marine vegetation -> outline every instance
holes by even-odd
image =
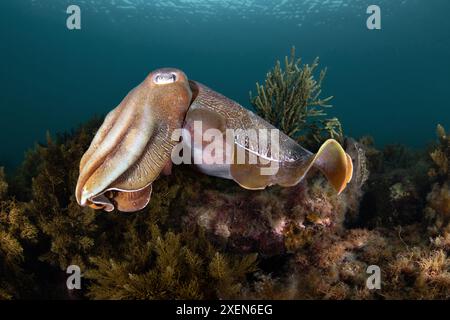
[[[29,219],[26,205],[8,197],[8,185],[5,180],[4,169],[0,167],[0,299],[22,298],[26,298],[32,289],[31,276],[25,272],[24,267],[28,257],[26,248],[37,241],[38,230]]]
[[[2,198],[0,203],[2,235],[1,250],[2,274],[2,298],[19,298],[24,296],[16,280],[30,281],[25,291],[28,295],[51,298],[75,298],[86,297],[98,299],[214,298],[235,297],[246,282],[246,274],[256,270],[257,253],[247,255],[227,253],[210,243],[200,228],[181,229],[177,221],[184,215],[186,203],[197,198],[195,190],[202,184],[206,186],[213,185],[207,179],[203,181],[196,175],[189,177],[189,172],[178,172],[166,180],[160,179],[155,186],[154,202],[144,211],[131,215],[121,213],[107,214],[79,206],[73,194],[78,173],[76,164],[95,133],[95,121],[82,127],[73,133],[48,140],[46,146],[38,146],[28,154],[28,159],[33,159],[33,169],[26,161],[11,183],[22,186],[24,177],[32,176],[31,190],[23,190],[30,197],[21,202]],[[79,265],[86,277],[85,283],[89,285],[81,292],[68,291],[65,285],[65,270],[70,265]],[[22,246],[26,239],[30,242],[27,253]],[[2,186],[7,185],[2,178]],[[33,176],[32,172],[39,172]]]
[[[214,298],[238,298],[241,290],[246,282],[246,275],[256,270],[257,254],[247,255],[241,258],[232,257],[224,253],[220,253],[206,239],[203,233],[195,232],[189,232],[175,233],[171,231],[162,234],[157,224],[149,225],[150,233],[147,239],[140,237],[135,229],[131,227],[124,239],[129,242],[119,258],[111,258],[110,256],[94,257],[90,259],[93,266],[86,275],[92,282],[87,296],[96,299],[191,299]]]
[[[326,119],[325,109],[332,107],[329,103],[333,97],[329,96],[322,99],[322,84],[326,75],[326,68],[319,71],[319,57],[310,64],[303,64],[301,58],[296,58],[295,47],[292,47],[290,57],[285,56],[284,68],[279,60],[273,69],[269,71],[263,84],[256,83],[256,96],[250,95],[251,104],[259,115],[291,137],[297,140],[304,145],[311,144],[316,146],[330,137],[342,142],[344,136],[342,126],[337,118]]]
[[[95,119],[68,133],[48,137],[45,144],[40,144],[28,152],[24,161],[15,174],[7,175],[0,168],[0,299],[40,298],[79,299],[212,299],[222,298],[302,299],[450,299],[450,207],[448,166],[449,139],[443,127],[439,125],[437,142],[431,145],[428,150],[412,151],[403,146],[395,145],[377,149],[370,137],[343,138],[342,145],[353,161],[354,175],[346,189],[339,196],[322,175],[310,173],[308,179],[291,188],[275,187],[260,191],[245,190],[232,181],[204,175],[185,166],[174,166],[171,175],[161,177],[153,183],[152,200],[147,207],[135,213],[106,212],[78,206],[74,193],[79,172],[78,165],[101,123],[100,119]],[[66,288],[67,267],[74,264],[80,266],[83,274],[81,290]],[[381,273],[381,289],[370,289],[366,286],[367,268],[372,265],[380,266]]]
[[[434,167],[430,169],[429,173],[430,177],[435,178],[439,182],[444,182],[449,180],[450,178],[449,162],[450,156],[450,138],[447,134],[444,127],[442,125],[438,125],[437,128],[438,143],[434,151],[431,152],[430,155],[434,163]]]
[[[430,191],[427,196],[426,201],[425,213],[428,220],[433,224],[429,227],[429,231],[436,237],[433,241],[437,245],[448,249],[450,242],[450,173],[449,169],[450,149],[450,138],[446,133],[445,129],[440,125],[437,126],[438,143],[434,150],[430,153],[430,156],[433,161],[433,165],[428,173],[433,184]]]

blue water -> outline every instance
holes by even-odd
[[[284,57],[294,44],[306,63],[320,55],[322,65],[328,67],[328,75],[323,87],[324,95],[335,95],[331,115],[341,118],[346,134],[354,136],[373,135],[380,146],[389,143],[403,143],[415,147],[421,147],[434,138],[434,132],[437,122],[450,128],[450,103],[447,98],[450,86],[450,0],[280,0],[183,0],[79,0],[63,1],[1,0],[0,7],[0,165],[13,166],[21,161],[24,151],[38,141],[44,141],[46,132],[54,133],[70,129],[95,115],[103,114],[115,107],[130,89],[142,81],[149,71],[164,66],[173,66],[184,70],[190,78],[200,81],[247,106],[249,93],[273,65],[275,60]],[[79,4],[82,15],[82,30],[71,31],[66,28],[66,9],[69,4]],[[371,4],[380,5],[382,12],[382,30],[369,31],[366,27],[366,9]]]

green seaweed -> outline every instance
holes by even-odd
[[[316,74],[320,63],[318,57],[310,64],[302,64],[302,60],[295,57],[295,47],[292,47],[290,57],[285,56],[284,69],[278,60],[273,69],[267,73],[264,84],[256,83],[256,96],[250,95],[251,103],[259,115],[291,137],[304,144],[318,144],[331,137],[343,141],[343,131],[338,118],[324,119],[326,115],[325,108],[332,107],[329,103],[333,96],[321,98],[322,90],[322,84],[326,74],[326,68],[320,71],[317,78]]]
[[[434,164],[433,168],[430,169],[429,173],[430,177],[434,177],[441,182],[450,179],[450,172],[449,168],[450,156],[450,138],[442,125],[438,125],[436,130],[438,139],[438,143],[434,150],[429,154]]]
[[[28,260],[29,253],[26,246],[36,243],[38,236],[38,230],[29,218],[28,215],[27,205],[19,202],[13,199],[6,199],[8,185],[5,179],[3,168],[0,168],[0,299],[26,298],[33,294],[33,278],[25,272],[24,268],[25,260]]]
[[[246,281],[245,275],[256,270],[256,255],[247,255],[241,258],[229,256],[219,252],[212,246],[201,232],[186,232],[178,233],[170,232],[162,233],[156,225],[150,225],[150,235],[143,238],[136,234],[134,229],[130,228],[130,234],[120,256],[113,258],[107,256],[90,258],[93,265],[85,275],[92,281],[87,296],[94,299],[170,299],[237,298]]]

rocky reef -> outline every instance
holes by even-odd
[[[402,145],[387,146],[379,151],[370,137],[354,139],[345,136],[337,119],[326,119],[323,109],[331,99],[319,97],[324,71],[315,79],[316,61],[310,66],[301,64],[292,53],[283,70],[280,63],[268,74],[266,84],[257,86],[257,96],[252,98],[254,109],[313,150],[322,140],[332,136],[339,139],[354,162],[354,176],[346,190],[338,196],[319,172],[313,172],[299,185],[289,188],[272,187],[262,191],[244,190],[231,181],[206,176],[184,166],[175,166],[171,175],[159,178],[154,184],[152,199],[148,207],[135,214],[116,212],[108,213],[78,206],[74,196],[79,161],[101,122],[95,119],[72,132],[47,138],[47,142],[30,150],[16,174],[6,176],[0,168],[0,299],[42,298],[75,299],[215,299],[219,298],[278,299],[450,299],[450,204],[449,177],[450,139],[442,126],[437,127],[437,141],[426,150],[413,151]],[[82,289],[68,290],[66,284],[68,265],[78,265],[83,272]],[[381,288],[368,288],[368,266],[378,266],[381,272]]]

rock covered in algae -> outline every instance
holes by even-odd
[[[338,195],[318,170],[314,171],[306,181],[294,187],[281,189],[276,187],[272,187],[262,191],[235,190],[231,192],[221,192],[210,190],[204,192],[201,203],[188,207],[188,213],[182,220],[185,225],[195,225],[200,226],[218,242],[224,245],[231,250],[239,252],[252,252],[256,251],[268,255],[274,255],[290,251],[311,241],[313,234],[326,230],[339,230],[343,228],[344,221],[348,212],[358,213],[359,201],[363,193],[362,189],[368,175],[364,150],[355,140],[348,139],[347,151],[354,160],[354,165],[357,169],[354,178],[342,194]]]
[[[77,163],[92,136],[82,131],[61,141],[38,147],[29,157],[26,173],[21,172],[21,180],[32,176],[32,190],[19,189],[11,182],[11,191],[5,188],[0,203],[0,229],[10,241],[0,243],[0,294],[1,298],[42,297],[69,298],[67,291],[52,290],[64,286],[67,264],[80,263],[90,279],[85,292],[80,292],[80,297],[95,299],[211,298],[312,299],[450,299],[450,231],[448,211],[448,180],[429,154],[414,158],[414,165],[401,147],[380,151],[359,144],[351,151],[346,143],[347,152],[356,160],[355,153],[363,154],[371,171],[369,179],[360,189],[358,173],[345,192],[338,197],[318,172],[311,175],[304,184],[289,189],[271,188],[258,192],[242,190],[232,182],[205,176],[177,166],[172,175],[159,179],[155,184],[154,200],[149,208],[133,215],[116,212],[107,214],[79,208],[73,196]],[[373,199],[364,199],[360,208],[356,228],[343,223],[348,217],[348,213],[360,204],[352,198],[359,192],[389,202],[400,199],[411,189],[417,190],[418,201],[408,205],[413,209],[414,215],[403,220],[393,219],[378,226],[359,218],[365,215]],[[381,268],[383,281],[381,290],[368,290],[365,285],[367,267],[374,264]],[[394,212],[378,208],[376,213],[386,218]],[[256,260],[254,254],[236,254],[236,251],[262,252]],[[13,197],[29,194],[29,198],[16,202]],[[403,182],[400,176],[408,177],[410,186]],[[392,198],[379,198],[385,194],[393,194]],[[428,176],[432,168],[438,175]],[[7,243],[16,244],[5,250]],[[7,185],[4,179],[0,178],[1,185]],[[276,251],[289,254],[274,255]],[[441,143],[430,152],[441,148]]]

